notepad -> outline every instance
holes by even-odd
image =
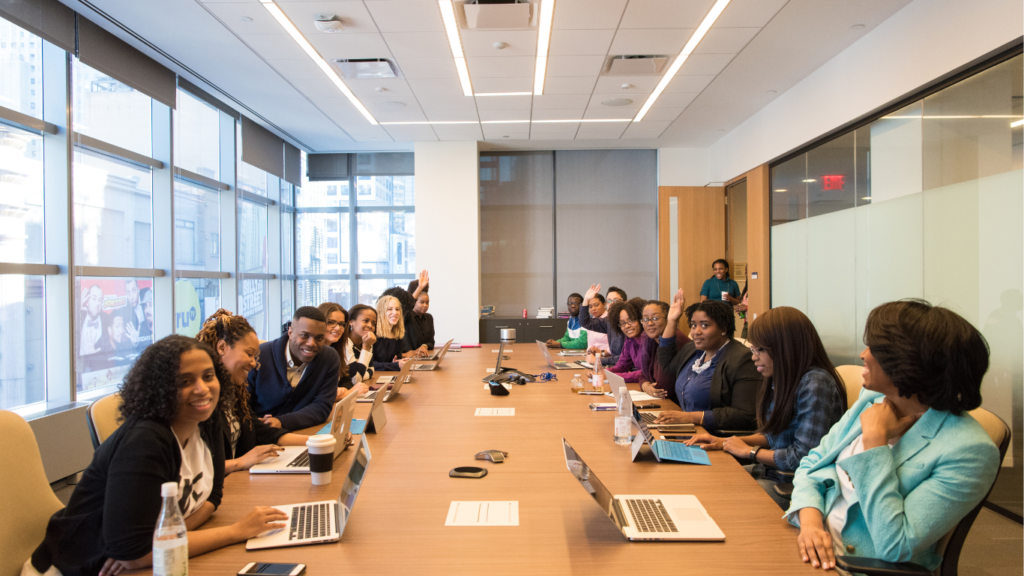
[[[692,464],[711,465],[707,452],[700,448],[695,446],[687,446],[683,444],[675,442],[660,440],[655,440],[652,444],[652,448],[659,458],[663,460],[668,460]]]
[[[477,408],[474,415],[477,416],[515,416],[515,408]]]
[[[629,392],[633,402],[652,401],[660,400],[660,399],[637,390],[630,390]]]
[[[446,519],[445,526],[519,526],[518,501],[452,501]]]

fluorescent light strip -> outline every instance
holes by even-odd
[[[540,17],[538,32],[538,38],[537,57],[533,95],[542,95],[545,82],[547,58],[550,42],[550,38],[553,21],[553,16],[555,0],[541,0]]]
[[[348,99],[373,126],[379,123],[351,91],[338,75],[333,71],[329,64],[325,61],[281,10],[272,0],[259,0],[262,4],[300,47],[314,62],[329,79]]]
[[[565,119],[563,120],[509,120],[487,121],[398,121],[380,122],[380,125],[442,125],[465,124],[516,124],[533,123],[537,124],[546,123],[613,123],[632,122],[632,119]]]
[[[532,123],[607,123],[630,122],[633,120],[629,119],[577,119],[575,120],[533,120]]]
[[[1020,120],[1018,120],[1010,124],[1011,127],[1018,127],[1024,125],[1024,119]]]
[[[438,0],[438,4],[441,12],[443,22],[462,88],[465,96],[473,96],[473,92],[467,65],[461,44],[457,21],[452,3],[452,0]]]
[[[670,67],[657,86],[633,120],[635,122],[640,122],[679,70],[688,57],[695,49],[717,19],[728,5],[731,0],[718,0],[711,9]]]
[[[502,96],[528,96],[532,95],[532,92],[502,92],[498,93],[476,93],[473,95],[479,97]]]

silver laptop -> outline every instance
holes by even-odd
[[[280,451],[278,456],[264,461],[249,468],[249,474],[309,474],[309,454],[305,446],[286,446]],[[349,394],[345,399],[335,403],[330,420],[331,424],[329,433],[336,438],[334,457],[335,459],[347,448],[346,441],[354,411],[356,394]]]
[[[397,376],[383,377],[378,377],[376,381],[378,388],[360,396],[357,402],[364,403],[369,403],[374,402],[379,395],[383,395],[383,402],[387,402],[396,397],[403,385],[411,379],[410,373],[411,361],[405,363]]]
[[[631,540],[654,541],[725,541],[725,536],[694,495],[612,495],[567,441],[563,438],[563,446],[567,468],[586,490],[625,537]]]
[[[567,356],[587,356],[587,350],[571,350],[563,349],[556,354],[563,357]]]
[[[545,343],[538,340],[536,342],[544,357],[548,365],[552,368],[558,370],[577,370],[588,367],[579,362],[554,361],[551,356]]]
[[[299,504],[273,506],[289,517],[284,521],[286,528],[273,530],[247,540],[246,550],[256,550],[270,548],[314,544],[339,541],[346,527],[370,462],[371,455],[364,435],[345,478],[337,501],[332,500]]]
[[[444,346],[440,348],[435,348],[432,354],[417,359],[423,361],[432,361],[439,360],[440,358],[450,345],[453,343],[454,339],[450,339]]]
[[[453,339],[447,342],[434,356],[437,359],[431,358],[418,358],[410,359],[410,364],[414,361],[421,362],[413,365],[411,370],[431,371],[437,369],[440,365],[441,361],[446,354],[453,341]]]

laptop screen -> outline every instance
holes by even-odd
[[[351,513],[371,458],[365,434],[363,435],[359,448],[354,458],[344,482],[339,498],[339,520],[338,525],[339,539],[343,533],[349,517]]]
[[[599,480],[596,475],[585,463],[575,450],[571,447],[567,441],[563,438],[563,446],[567,468],[607,514],[611,514],[612,508],[612,496],[609,492]]]
[[[552,358],[545,342],[537,340],[536,342],[539,348],[544,356],[546,361],[550,366],[554,367],[554,364]]]

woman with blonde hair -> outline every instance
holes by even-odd
[[[235,315],[224,309],[218,309],[203,325],[196,339],[213,349],[230,375],[234,390],[233,401],[226,404],[221,414],[225,457],[225,474],[248,469],[252,466],[277,455],[282,445],[305,445],[308,436],[290,433],[286,430],[272,427],[253,417],[250,410],[247,377],[250,371],[259,367],[259,341],[255,331],[244,317]]]
[[[336,401],[340,401],[355,389],[361,394],[368,392],[368,386],[362,383],[365,372],[365,367],[369,360],[369,353],[362,364],[363,370],[359,370],[356,364],[360,363],[360,356],[354,355],[351,344],[350,333],[349,313],[337,303],[331,302],[323,302],[317,308],[325,315],[327,328],[326,337],[327,345],[335,350],[342,360],[339,371],[339,386]],[[361,384],[357,387],[353,388],[353,384]]]
[[[376,304],[376,341],[373,345],[371,365],[376,371],[400,371],[407,360],[404,341],[405,331],[403,312],[400,301],[394,296],[384,295],[379,298]]]

